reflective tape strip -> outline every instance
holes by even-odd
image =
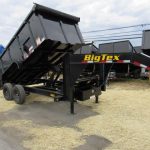
[[[133,64],[137,66],[140,66],[140,63],[136,61],[134,61]]]
[[[128,60],[123,60],[124,63],[130,63],[132,61]]]
[[[41,40],[39,36],[38,38],[37,36],[36,41],[37,46],[39,46],[40,45],[42,41]]]
[[[87,61],[87,63],[93,63],[93,61]]]
[[[45,39],[45,38],[44,36],[41,40],[42,43]]]
[[[112,63],[114,61],[110,60],[108,61],[105,62],[107,63]]]
[[[123,60],[118,60],[117,63],[123,63]]]
[[[118,60],[117,63],[130,63],[132,61],[128,60]]]
[[[150,58],[150,56],[143,53],[139,53],[142,54],[142,55],[147,57]]]
[[[140,64],[140,67],[144,68],[148,68],[147,67],[146,65]]]
[[[150,67],[145,68],[148,70],[150,70]]]
[[[147,66],[136,61],[134,61],[133,64],[140,67],[145,68],[148,70],[150,70],[150,66]]]
[[[29,51],[31,54],[34,50],[33,46],[30,46]]]

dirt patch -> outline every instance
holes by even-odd
[[[75,104],[76,115],[71,115],[69,112],[69,103],[65,102],[53,102],[52,98],[32,94],[28,97],[25,105],[19,106],[12,102],[5,101],[0,91],[0,148],[7,150],[27,150],[25,149],[39,150],[43,149],[48,150],[57,150],[86,149],[86,150],[90,149],[95,150],[99,149],[116,150],[137,150],[141,149],[148,150],[150,149],[150,116],[149,118],[150,110],[150,99],[149,101],[150,93],[150,86],[147,81],[132,80],[120,81],[111,83],[106,92],[103,92],[102,96],[100,96],[100,104],[95,104],[93,99],[83,102],[79,102]]]
[[[111,143],[110,141],[102,137],[97,136],[95,135],[92,135],[84,137],[86,139],[86,143],[84,145],[80,145],[80,146],[74,149],[75,150],[102,150],[109,146]]]

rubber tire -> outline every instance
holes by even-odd
[[[13,98],[16,103],[21,105],[25,102],[26,94],[23,86],[21,85],[15,85],[13,88]]]
[[[3,85],[1,79],[0,82],[0,91],[3,87]]]
[[[5,83],[3,86],[3,94],[5,99],[9,101],[12,100],[13,100],[13,85],[10,83]],[[6,92],[7,92],[7,93],[6,94]]]

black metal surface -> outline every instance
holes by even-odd
[[[53,70],[54,66],[56,66],[63,61],[62,60],[62,59],[67,52],[73,51],[81,46],[80,44],[73,45],[69,44],[61,44],[63,43],[50,40],[46,40],[42,42],[42,43],[39,47],[35,49],[33,53],[29,55],[29,56],[25,61],[21,62],[16,62],[11,65],[5,72],[2,76],[2,79],[4,83],[9,82],[16,84],[21,84],[23,85],[39,83],[39,80],[35,80],[39,78],[40,78],[46,73],[49,71]]]
[[[145,30],[143,31],[142,42],[142,50],[145,50],[147,53],[147,50],[150,54],[149,50],[150,52],[150,41],[149,43],[150,35],[150,30]]]
[[[79,49],[75,51],[75,54],[88,54],[95,53],[99,53],[99,49],[94,45],[92,44],[94,43],[90,43],[88,44],[83,45],[80,49]]]
[[[29,53],[32,53],[44,40],[48,40],[49,39],[57,42],[58,41],[65,44],[69,43],[74,45],[78,43],[82,44],[84,42],[78,26],[78,23],[80,19],[77,17],[66,14],[46,7],[36,4],[35,4],[33,8],[18,30],[9,43],[6,47],[6,49],[2,55],[0,57],[1,71],[2,69],[3,73],[6,71],[9,66],[16,62],[20,62],[25,61]]]
[[[80,20],[81,19],[75,16],[72,16],[72,15],[61,12],[47,7],[37,4],[35,4],[32,10],[32,12],[38,13],[46,15],[50,15],[50,14],[56,18],[59,18],[61,20],[62,19],[66,19],[68,22],[68,20],[74,22],[74,23],[78,23]]]
[[[148,67],[150,66],[150,56],[148,56],[140,54],[133,54],[132,58],[132,62],[134,62],[134,61],[144,65]]]
[[[36,93],[39,94],[52,97],[54,98],[58,97],[56,98],[60,97],[59,98],[63,97],[63,93],[59,92],[56,90],[47,88],[43,86],[42,87],[38,86],[40,87],[36,86],[38,87],[25,87],[25,90],[28,92]]]
[[[82,89],[78,88],[77,89],[75,92],[75,97],[77,100],[81,100],[82,101],[90,99],[91,96],[96,95],[96,96],[101,94],[101,87],[94,87],[92,88],[93,87],[86,89],[82,88],[84,89],[80,88]]]
[[[137,53],[141,53],[142,51],[142,47],[141,46],[138,46],[134,47],[134,48]]]
[[[22,85],[27,93],[31,92],[49,96],[56,98],[61,98],[70,101],[70,109],[71,113],[74,113],[74,100],[86,100],[90,98],[90,96],[95,95],[97,101],[98,101],[98,97],[101,93],[102,87],[105,87],[106,81],[110,66],[106,66],[105,68],[103,64],[83,64],[82,62],[85,54],[90,53],[97,52],[97,48],[93,45],[89,48],[93,48],[89,52],[85,51],[84,54],[75,54],[76,50],[80,49],[84,44],[82,36],[78,26],[79,18],[36,4],[23,23],[7,46],[5,51],[0,58],[0,63],[2,75],[2,80],[3,84],[6,83],[18,84]],[[33,84],[43,83],[43,86],[33,86]],[[47,79],[43,79],[47,73],[48,74]],[[80,94],[80,96],[76,94],[77,90]],[[32,87],[27,86],[32,85]]]
[[[134,52],[134,49],[131,43],[129,42],[131,41],[121,41],[117,42],[113,42],[109,43],[99,44],[99,49],[100,53],[104,54],[115,53],[130,53]]]
[[[74,100],[87,100],[93,95],[97,96],[101,94],[101,86],[104,86],[106,82],[107,77],[109,70],[110,67],[108,66],[105,71],[105,74],[104,71],[100,66],[103,66],[103,64],[95,64],[97,63],[91,64],[83,64],[81,63],[84,57],[84,55],[79,54],[73,55],[75,54],[67,54],[64,59],[64,64],[63,68],[64,68],[63,74],[64,78],[63,85],[63,89],[64,97],[65,99],[70,101],[70,109],[71,113],[74,113]]]
[[[149,69],[150,63],[150,57],[142,53],[142,51],[147,54],[150,55],[149,51],[147,50],[148,48],[144,50],[143,46],[144,47],[145,45],[145,48],[148,47],[149,35],[150,32],[148,31],[144,31],[143,36],[143,43],[142,48],[140,47],[133,47],[131,43],[129,41],[125,41],[109,43],[101,44],[99,45],[100,53],[110,55],[119,55],[120,60],[127,60],[124,62],[125,61],[112,62],[113,66],[112,68],[112,72],[115,72],[117,76],[121,76],[120,75],[123,77],[130,76],[130,74],[135,72],[136,75],[137,70],[139,71],[141,67],[143,67],[147,69]],[[129,61],[129,63],[126,62]]]

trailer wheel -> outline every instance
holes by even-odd
[[[0,82],[0,91],[3,87],[3,85],[1,79]]]
[[[15,85],[13,89],[13,97],[16,103],[21,105],[22,104],[25,102],[26,94],[24,89],[22,85]]]
[[[5,83],[3,86],[3,94],[5,99],[10,101],[11,100],[13,99],[13,93],[12,95],[13,91],[13,85],[10,83]]]

